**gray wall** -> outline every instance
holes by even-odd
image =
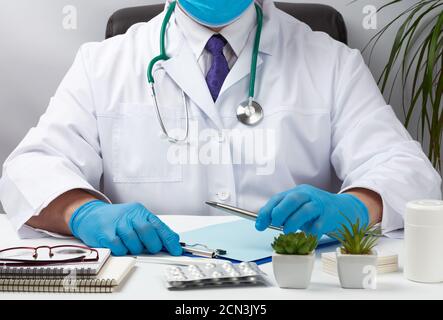
[[[164,2],[160,0],[3,0],[0,11],[0,163],[3,163],[7,156],[19,142],[30,128],[35,125],[39,117],[44,111],[59,82],[71,64],[77,50],[82,43],[89,41],[98,41],[103,39],[107,19],[118,8]],[[335,6],[344,16],[349,30],[350,46],[354,48],[362,48],[376,31],[363,29],[362,22],[364,15],[362,11],[364,6],[370,4],[378,7],[388,0],[360,0],[356,3],[350,4],[351,0],[306,0],[294,2],[318,2]],[[386,58],[392,39],[392,35],[384,41],[376,52],[371,65],[371,69],[375,75],[379,74],[382,64]],[[62,10],[67,5],[76,6],[78,13],[78,30],[64,30],[62,23],[64,16]],[[405,0],[395,8],[385,12],[378,17],[379,27],[399,9],[410,5],[415,0]],[[400,91],[396,91],[392,104],[401,118]]]

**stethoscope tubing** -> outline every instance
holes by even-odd
[[[163,133],[171,143],[186,142],[189,136],[189,125],[190,127],[189,108],[188,103],[184,92],[182,89],[182,97],[186,118],[185,134],[183,138],[175,138],[170,135],[162,119],[162,118],[155,88],[155,81],[153,71],[154,66],[159,62],[168,60],[170,58],[166,53],[166,32],[169,21],[176,7],[177,3],[176,1],[170,3],[161,26],[160,39],[160,54],[152,59],[149,64],[147,70],[147,78],[155,108],[156,115],[161,129]],[[260,6],[255,3],[257,18],[257,29],[255,37],[251,65],[250,75],[249,96],[247,104],[249,108],[253,107],[255,92],[256,75],[259,49],[263,24],[263,12]]]

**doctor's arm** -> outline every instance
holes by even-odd
[[[374,224],[378,223],[382,221],[383,211],[383,204],[381,196],[378,193],[368,189],[362,188],[354,188],[356,189],[351,189],[344,193],[352,195],[359,199],[366,207],[368,211],[369,217],[369,223]]]
[[[179,256],[182,252],[178,235],[171,230],[158,218],[141,205],[136,203],[119,205],[108,204],[99,200],[83,190],[77,189],[66,192],[51,202],[40,214],[29,219],[27,225],[52,232],[69,235],[74,235],[92,247],[105,247],[110,249],[114,255],[124,255],[129,252],[135,255],[141,254],[145,249],[150,253],[157,253],[165,247],[171,254]]]
[[[382,231],[386,233],[403,227],[403,216],[406,203],[412,200],[430,198],[441,199],[441,178],[435,170],[417,142],[412,139],[407,131],[397,118],[391,107],[387,105],[377,85],[359,52],[342,46],[338,53],[335,79],[330,82],[335,83],[333,105],[331,112],[331,163],[337,175],[343,182],[340,193],[335,194],[324,191],[309,185],[300,185],[291,190],[273,196],[260,211],[256,226],[258,230],[263,230],[270,225],[283,226],[286,233],[301,230],[320,236],[327,233],[336,231],[343,223],[347,223],[345,216],[353,222],[358,221],[365,224],[381,222]]]
[[[44,230],[55,233],[66,235],[73,235],[69,227],[69,221],[76,209],[88,202],[99,199],[80,189],[74,189],[66,192],[55,199],[45,208],[41,211],[39,215],[31,217],[25,224],[37,229]]]
[[[0,182],[0,199],[7,216],[22,237],[38,237],[40,234],[26,224],[31,217],[37,217],[42,214],[45,208],[50,208],[53,201],[69,191],[78,189],[84,190],[94,197],[109,202],[106,196],[99,191],[101,178],[103,171],[100,143],[98,133],[92,85],[88,73],[86,51],[84,46],[79,51],[72,66],[65,76],[51,100],[47,109],[35,127],[31,129],[3,165],[3,170]],[[62,221],[55,216],[45,214],[49,221],[57,220],[57,228],[40,228],[49,231],[62,231],[66,234],[68,230],[63,230]]]
[[[403,216],[407,201],[427,198],[436,199],[441,199],[441,177],[432,166],[418,142],[413,140],[408,132],[396,116],[391,106],[387,105],[370,71],[366,65],[359,51],[343,47],[338,60],[336,80],[335,102],[331,116],[333,133],[332,142],[331,162],[334,167],[338,177],[343,181],[341,192],[346,193],[359,188],[370,190],[380,195],[383,212],[381,222],[381,226],[384,233],[403,228]]]
[[[90,246],[110,248],[114,254],[121,255],[129,252],[136,254],[145,249],[149,252],[157,252],[164,247],[173,255],[181,254],[178,236],[154,215],[140,204],[111,204],[109,199],[99,190],[103,173],[103,164],[98,129],[94,91],[94,82],[90,78],[88,53],[95,44],[87,44],[81,48],[72,66],[64,78],[45,113],[40,119],[36,127],[31,129],[22,141],[5,162],[0,183],[0,200],[9,219],[21,237],[37,237],[42,234],[37,229],[75,236]]]

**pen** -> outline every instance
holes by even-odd
[[[257,217],[257,213],[243,209],[228,205],[216,202],[211,201],[207,201],[206,204],[212,207],[226,212],[233,215],[250,220],[255,221],[256,221]],[[283,228],[279,227],[271,226],[268,227],[270,228],[279,231],[283,231]]]
[[[211,250],[212,249],[207,249],[206,246],[200,245],[198,244],[190,246],[185,243],[181,242],[180,244],[182,247],[184,252],[189,253],[196,256],[208,258],[216,258],[223,255],[226,255],[226,251],[221,249]],[[205,247],[205,249],[198,249],[194,247],[199,246]]]

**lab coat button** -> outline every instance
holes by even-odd
[[[223,192],[218,192],[217,194],[218,198],[222,201],[224,201],[228,200],[230,196],[230,192],[226,191],[221,191]]]
[[[223,133],[219,133],[218,136],[218,142],[221,143],[225,142],[225,135]]]

